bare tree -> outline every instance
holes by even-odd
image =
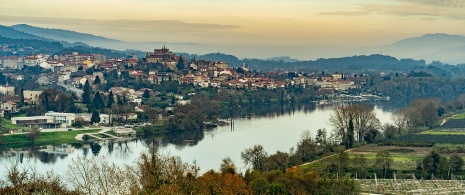
[[[398,134],[401,134],[403,129],[407,126],[408,119],[406,115],[405,110],[401,110],[394,112],[391,117],[392,120],[394,124],[397,128],[398,132]]]
[[[95,157],[91,158],[79,157],[72,160],[68,168],[66,176],[67,176],[67,180],[74,190],[80,193],[87,194],[102,194],[106,195],[113,194],[129,194],[133,185],[131,178],[130,172],[124,170],[112,163],[107,162],[103,157]]]
[[[263,166],[264,160],[267,156],[267,154],[262,145],[256,145],[251,148],[248,148],[241,152],[241,157],[244,163],[244,164],[249,165],[249,164],[253,166],[253,169],[261,171]]]
[[[33,142],[35,142],[39,137],[41,132],[38,127],[34,126],[34,128],[33,126],[28,134],[26,134],[26,137],[28,138]]]
[[[374,110],[366,105],[350,105],[346,106],[342,105],[334,108],[333,112],[330,116],[329,120],[331,125],[335,128],[336,132],[341,139],[341,141],[347,147],[351,144],[349,144],[355,135],[350,131],[354,130],[357,134],[356,141],[363,141],[365,136],[370,130],[375,129],[380,127],[380,123],[376,116]]]

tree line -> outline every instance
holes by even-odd
[[[0,194],[7,194],[310,194],[357,194],[359,189],[355,181],[347,177],[338,179],[322,175],[315,172],[305,172],[296,169],[285,173],[278,171],[265,174],[248,174],[244,176],[236,170],[234,163],[228,158],[224,159],[220,166],[219,170],[210,170],[202,174],[195,163],[186,163],[177,157],[163,156],[151,150],[151,152],[142,154],[135,166],[120,167],[108,162],[102,157],[96,157],[90,158],[78,157],[71,162],[66,172],[65,176],[61,177],[51,172],[44,174],[39,174],[33,170],[21,170],[19,165],[15,164],[8,168],[6,179],[0,181]]]

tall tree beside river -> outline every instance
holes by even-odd
[[[370,130],[377,129],[380,127],[380,123],[373,109],[366,105],[359,104],[357,105],[346,105],[336,106],[333,111],[329,119],[330,123],[335,129],[342,143],[348,148],[352,145],[350,140],[363,141],[370,141],[365,139],[365,137]],[[356,135],[350,132],[352,130],[356,131]]]

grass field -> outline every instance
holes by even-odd
[[[71,131],[49,132],[45,132],[41,133],[38,139],[34,144],[39,145],[57,144],[68,143],[72,143],[81,142],[75,139],[75,138],[78,134],[89,133],[94,133],[99,131],[102,129],[90,129],[88,130],[79,130]],[[26,137],[26,134],[14,134],[12,135],[5,135],[3,139],[5,145],[17,145],[32,144],[31,140]]]
[[[369,144],[354,149],[348,152],[349,154],[349,158],[353,159],[356,155],[363,154],[366,159],[371,167],[374,163],[376,156],[377,152],[381,151],[386,150],[390,151],[391,156],[393,160],[392,169],[397,170],[413,170],[416,168],[417,162],[421,160],[432,151],[433,147],[407,147],[385,146],[379,146],[375,144]],[[311,163],[301,168],[304,170],[319,170],[324,169],[326,161],[323,160],[315,163]]]
[[[465,131],[427,131],[425,132],[420,133],[422,134],[437,135],[465,135]]]
[[[455,115],[451,117],[451,119],[458,120],[460,120],[465,119],[465,113],[458,113],[460,114],[455,114]]]

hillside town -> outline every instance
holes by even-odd
[[[125,58],[108,58],[101,54],[82,54],[75,52],[64,55],[53,55],[39,54],[31,56],[1,57],[0,66],[2,70],[7,70],[3,76],[12,81],[22,81],[28,79],[35,79],[31,81],[43,87],[52,86],[60,86],[76,95],[75,103],[83,101],[84,86],[88,83],[92,91],[98,92],[105,97],[112,95],[114,100],[122,98],[133,106],[124,112],[111,116],[105,113],[99,113],[99,123],[108,125],[113,118],[123,115],[126,122],[137,121],[138,113],[150,108],[142,102],[144,98],[157,96],[162,93],[150,87],[130,86],[126,84],[124,80],[155,85],[168,81],[197,88],[240,90],[254,91],[259,90],[272,90],[290,88],[311,88],[316,89],[316,96],[337,98],[351,93],[360,98],[361,86],[370,81],[369,75],[359,75],[355,74],[315,72],[311,73],[279,72],[261,72],[249,69],[248,65],[232,66],[225,62],[218,61],[214,62],[195,58],[188,60],[181,56],[177,55],[164,46],[160,49],[155,49],[141,58],[134,54]],[[13,124],[21,126],[37,126],[41,128],[70,127],[77,119],[87,123],[91,122],[92,113],[56,113],[48,109],[46,114],[39,116],[23,116],[11,118]],[[40,103],[41,90],[23,90],[6,83],[0,87],[0,94],[2,95],[1,110],[2,115],[8,114],[12,116],[24,109]],[[175,100],[163,108],[165,112],[159,112],[157,118],[162,119],[162,115],[169,116],[168,111],[176,105],[185,105],[190,103],[183,97],[195,95],[195,93],[183,94],[177,91],[168,92]],[[28,75],[12,73],[16,70],[21,70],[25,68],[38,68],[42,71],[36,75]],[[109,85],[108,79],[115,79],[120,81]],[[3,45],[3,49],[8,49],[9,45]],[[25,102],[18,106],[20,101]]]

